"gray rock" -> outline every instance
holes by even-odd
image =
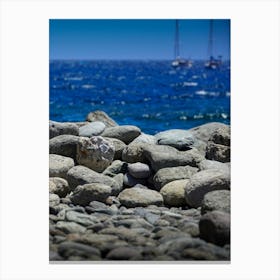
[[[139,128],[135,126],[128,125],[124,125],[122,126],[118,126],[107,128],[105,130],[102,134],[102,136],[107,137],[114,138],[118,139],[122,141],[126,144],[128,144],[141,134],[141,132]]]
[[[228,146],[217,144],[211,141],[209,141],[206,148],[206,158],[210,160],[213,160],[225,163],[226,162],[230,162],[230,147]]]
[[[140,253],[138,248],[128,247],[119,247],[112,250],[107,254],[106,258],[110,260],[141,260],[142,258],[141,253]]]
[[[205,194],[211,191],[217,190],[230,189],[230,173],[219,170],[210,169],[208,170],[204,170],[197,173],[192,176],[187,183],[185,189],[185,197],[187,204],[191,206],[196,208],[200,206]]]
[[[104,139],[105,139],[114,146],[115,149],[114,160],[121,160],[122,158],[122,153],[125,148],[127,145],[122,141],[118,139],[108,137],[104,137]]]
[[[224,212],[230,213],[230,191],[228,190],[218,190],[207,193],[204,197],[201,206],[201,212],[202,214],[206,213],[210,211],[218,210]]]
[[[188,181],[188,179],[183,179],[185,180],[178,180],[170,182],[163,187],[160,191],[160,192],[163,197],[165,206],[166,205],[180,207],[180,206],[184,206],[186,205],[185,194],[185,186]]]
[[[230,216],[228,213],[217,211],[211,211],[213,212],[209,212],[202,216],[199,223],[200,235],[201,238],[209,242],[222,246],[230,243]]]
[[[141,133],[140,135],[131,142],[131,144],[136,144],[140,143],[145,144],[156,144],[156,141],[155,136],[146,134],[145,133]]]
[[[125,162],[118,160],[114,160],[111,164],[111,165],[106,168],[103,172],[103,174],[108,176],[113,177],[120,173],[125,174],[127,171],[128,164]]]
[[[174,148],[169,146],[159,145],[150,145],[143,148],[143,154],[148,160],[153,170],[156,172],[160,169],[170,167],[174,167],[190,165],[190,166],[197,167],[198,165],[203,159],[202,155],[195,149],[192,149],[188,151],[181,152]]]
[[[66,221],[75,222],[82,225],[83,226],[87,227],[93,225],[94,223],[98,223],[99,221],[95,216],[82,213],[75,211],[66,211],[65,216]]]
[[[209,140],[217,144],[228,146],[230,146],[230,127],[228,126],[223,126],[218,128],[213,131]]]
[[[95,121],[80,127],[79,130],[79,136],[88,137],[96,136],[101,134],[105,129],[105,127],[106,127],[104,123],[99,121]]]
[[[82,166],[75,166],[69,170],[67,174],[67,180],[69,184],[69,186],[72,191],[79,185],[81,185],[93,183],[99,183],[107,185],[113,188],[118,188],[119,186],[116,180],[102,174],[96,172],[86,167]]]
[[[155,135],[155,138],[157,142],[157,144],[162,145],[168,145],[173,147],[179,150],[185,151],[191,149],[193,146],[196,140],[192,134],[189,131],[180,129],[173,129],[165,131],[159,133]]]
[[[122,205],[126,206],[127,207],[135,207],[142,206],[144,207],[150,205],[162,205],[163,203],[163,199],[160,193],[156,192],[156,191],[137,188],[132,188],[130,189],[126,189],[121,192],[118,197],[118,198]]]
[[[178,229],[180,229],[180,231],[190,234],[193,237],[198,237],[199,235],[199,228],[198,223],[190,221],[187,219],[183,219],[179,221],[178,225]]]
[[[113,177],[113,180],[118,184],[115,184],[112,188],[112,194],[113,196],[117,196],[123,189],[124,175],[121,173]]]
[[[90,138],[84,137],[80,137],[77,148],[77,161],[78,163],[87,167],[95,171],[100,172],[104,171],[112,162],[114,157],[114,151],[115,153],[114,147],[110,143],[100,136],[94,136]]]
[[[67,134],[70,135],[78,135],[78,126],[72,123],[62,122],[49,121],[49,137],[50,139],[59,135]]]
[[[56,206],[60,203],[60,199],[58,195],[51,193],[49,193],[49,206],[52,207]]]
[[[57,177],[51,177],[53,178],[49,178],[49,192],[52,193],[56,194],[60,197],[65,197],[70,191],[70,189],[68,183],[65,179]]]
[[[67,178],[67,173],[73,166],[74,168],[74,160],[71,158],[58,155],[54,154],[50,154],[49,157],[49,176],[52,177],[56,177]]]
[[[103,122],[106,126],[107,127],[111,127],[119,125],[103,111],[93,111],[95,112],[90,112],[87,116],[86,120],[90,122],[93,122],[98,121]]]
[[[128,165],[128,170],[129,174],[135,178],[144,179],[142,178],[147,178],[151,175],[151,171],[149,166],[146,164],[139,162],[131,164]]]
[[[175,167],[163,168],[158,171],[157,172],[154,176],[153,178],[153,182],[156,189],[159,190],[165,185],[170,182],[177,180],[184,179],[189,179],[193,174],[197,173],[198,169],[198,168],[193,167],[189,166],[178,166],[180,167]]]
[[[79,138],[78,136],[70,135],[59,135],[49,140],[49,153],[52,154],[56,154],[68,157],[71,157],[72,159],[76,160],[77,146],[78,140],[79,142]]]
[[[60,230],[67,234],[72,233],[85,233],[86,231],[86,227],[80,225],[74,222],[58,221],[55,227]]]
[[[87,205],[92,201],[96,200],[97,201],[105,202],[108,196],[109,197],[110,196],[112,191],[111,187],[100,183],[92,183],[90,184],[86,184],[76,187],[73,193],[70,197],[71,201],[75,204],[86,206]]]
[[[128,163],[134,163],[139,162],[146,163],[148,162],[146,158],[144,157],[143,153],[143,149],[145,145],[146,144],[140,143],[132,144],[131,142],[131,144],[125,147],[122,153],[122,160]]]
[[[148,187],[144,185],[138,183],[132,187],[135,188],[139,188],[144,189],[148,189]]]
[[[126,173],[123,177],[123,184],[128,187],[132,187],[138,184],[144,185],[146,184],[146,180],[144,179],[138,179],[133,177],[128,173]]]
[[[202,170],[215,169],[220,170],[224,170],[226,172],[230,172],[230,166],[227,164],[217,161],[213,160],[209,160],[205,159],[206,160],[201,161],[199,165],[199,169]]]

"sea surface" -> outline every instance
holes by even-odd
[[[136,125],[145,133],[154,134],[160,131],[177,128],[182,129],[188,129],[209,122],[222,122],[226,124],[230,124],[230,65],[229,61],[223,63],[219,70],[205,70],[203,61],[194,61],[193,68],[173,68],[170,61],[50,61],[50,119],[56,121],[84,121],[89,112],[97,110],[103,110],[120,125]]]

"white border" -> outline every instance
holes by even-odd
[[[279,149],[279,1],[260,1],[130,1],[45,1],[7,0],[1,2],[1,120],[1,191],[0,196],[1,218],[0,271],[1,279],[125,279],[245,279],[279,279]],[[232,264],[186,265],[49,265],[48,260],[48,189],[47,185],[48,169],[48,18],[231,18],[232,64],[232,195]]]

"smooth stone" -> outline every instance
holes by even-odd
[[[104,137],[104,139],[105,139],[114,146],[115,149],[114,160],[121,160],[122,158],[122,153],[124,149],[125,149],[127,145],[122,141],[118,139],[108,137]]]
[[[56,225],[55,224],[56,229],[58,229],[66,233],[66,234],[71,233],[85,233],[86,231],[86,227],[83,226],[78,224],[75,222],[58,221]]]
[[[142,258],[141,253],[140,253],[138,248],[128,247],[119,247],[112,250],[106,255],[106,259],[113,260],[141,260]]]
[[[160,219],[160,215],[155,214],[147,212],[144,217],[146,221],[153,225]]]
[[[146,163],[148,162],[146,158],[144,157],[143,153],[143,149],[145,145],[146,144],[140,143],[134,143],[136,144],[131,143],[131,144],[125,147],[122,153],[122,160],[128,163],[134,163],[139,162]]]
[[[75,166],[68,171],[67,176],[67,180],[69,184],[69,186],[72,191],[79,185],[81,185],[93,183],[99,183],[107,185],[117,189],[120,187],[117,182],[117,181],[105,175],[96,172],[84,166],[78,165],[80,166]]]
[[[163,168],[157,171],[153,178],[153,182],[156,190],[160,190],[163,186],[170,182],[177,180],[185,179],[189,179],[193,174],[197,173],[198,169],[194,167],[190,166],[178,166],[180,167],[175,167]]]
[[[78,135],[78,126],[72,123],[62,122],[49,121],[49,137],[50,139],[59,135],[67,134],[68,135]]]
[[[56,154],[72,158],[72,159],[76,160],[77,146],[78,140],[79,142],[79,138],[78,136],[70,135],[59,135],[49,140],[49,153],[52,154]]]
[[[116,183],[112,188],[112,196],[117,196],[123,189],[124,175],[121,173],[116,175],[113,178],[113,179]]]
[[[93,111],[95,112],[91,112],[87,115],[86,120],[90,122],[94,122],[99,121],[105,124],[107,128],[108,127],[117,126],[118,124],[104,112],[102,111]]]
[[[96,136],[101,134],[105,129],[105,127],[106,127],[104,123],[99,121],[94,121],[96,122],[92,122],[84,126],[81,126],[79,129],[79,136],[88,137]]]
[[[158,145],[168,145],[173,147],[179,150],[185,151],[191,149],[194,144],[196,140],[192,134],[187,130],[176,129],[172,129],[170,130],[164,131],[157,134],[155,136],[156,141]]]
[[[228,190],[217,190],[207,193],[204,197],[201,206],[201,213],[204,214],[211,211],[218,210],[224,212],[230,213],[230,191]]]
[[[70,197],[71,201],[75,204],[81,205],[84,206],[88,205],[90,202],[95,200],[98,201],[105,202],[108,196],[109,197],[110,196],[112,191],[111,187],[104,184],[98,183],[89,183],[91,184],[86,184],[76,187],[73,193]]]
[[[140,143],[149,144],[156,144],[156,141],[155,136],[143,133],[140,134],[140,135],[131,142],[131,144],[136,144]]]
[[[222,144],[217,144],[211,141],[209,141],[206,148],[206,159],[213,160],[225,163],[228,162],[230,162],[230,150],[231,150],[229,146],[221,145]]]
[[[77,148],[77,161],[78,163],[98,172],[103,172],[112,162],[114,158],[114,152],[115,154],[114,146],[110,143],[100,136],[94,136],[90,138],[84,137],[80,137]]]
[[[200,237],[208,242],[209,242],[222,246],[230,243],[230,214],[224,212],[218,211],[211,211],[213,212],[209,212],[202,216],[199,222],[200,236]]]
[[[151,172],[150,167],[146,164],[139,162],[135,163],[133,163],[128,165],[128,170],[129,174],[135,178],[139,179],[148,178],[150,176]]]
[[[140,184],[144,185],[146,184],[146,180],[144,179],[138,179],[133,177],[128,173],[126,173],[123,177],[123,182],[124,186],[131,187],[136,186],[134,185]]]
[[[200,206],[205,195],[207,193],[211,191],[217,190],[230,189],[230,174],[220,170],[211,169],[207,170],[204,170],[197,173],[192,176],[187,183],[185,189],[185,197],[187,204],[191,206],[196,208]]]
[[[67,211],[65,215],[66,220],[71,222],[75,222],[82,225],[83,226],[87,227],[99,222],[99,220],[95,217],[92,215],[82,213],[74,211]]]
[[[148,189],[148,187],[144,185],[137,183],[137,184],[132,187],[134,188],[147,189]]]
[[[166,205],[180,207],[180,206],[184,206],[186,205],[185,194],[185,186],[188,181],[188,179],[183,179],[185,180],[176,180],[168,183],[161,188],[160,192],[163,197],[165,206]]]
[[[180,231],[190,234],[193,237],[198,237],[199,235],[199,228],[198,223],[192,222],[184,219],[180,221],[179,221],[178,225],[178,229],[180,229]]]
[[[60,197],[66,197],[67,194],[70,193],[70,189],[68,183],[65,179],[57,177],[52,177],[50,178],[49,179],[49,192],[52,193],[56,194]]]
[[[125,174],[127,171],[128,164],[125,162],[118,160],[114,160],[111,164],[111,165],[106,168],[103,172],[103,174],[108,176],[113,177],[120,173]]]
[[[107,128],[105,130],[102,134],[102,136],[107,137],[114,138],[118,139],[122,141],[126,144],[128,144],[141,134],[141,130],[138,127],[130,125],[121,125],[123,126],[118,126]]]
[[[202,155],[195,149],[192,149],[188,151],[179,151],[173,147],[162,145],[150,145],[143,148],[143,154],[148,160],[152,168],[156,172],[162,168],[173,167],[184,166],[189,165],[193,167],[197,167],[199,163],[204,159]]]
[[[49,193],[49,205],[50,207],[54,207],[58,205],[60,203],[60,199],[58,195],[57,194]]]
[[[155,205],[159,205],[159,206],[163,204],[163,199],[161,194],[155,191],[137,188],[132,188],[130,189],[126,189],[121,192],[118,197],[119,200],[121,204],[127,207],[135,207],[142,206],[144,207],[152,204]]]
[[[67,173],[73,166],[74,168],[74,161],[72,158],[66,157],[59,155],[54,154],[50,154],[49,157],[49,176],[52,177],[60,177],[66,179],[67,177]]]
[[[225,170],[226,172],[230,172],[230,166],[228,164],[213,160],[209,160],[205,159],[206,160],[201,161],[199,165],[199,169],[202,170],[214,169],[221,170]]]

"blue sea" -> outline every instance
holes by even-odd
[[[84,121],[89,112],[99,110],[104,111],[120,125],[128,124],[138,126],[145,133],[154,134],[160,131],[177,128],[182,129],[188,129],[209,122],[222,122],[226,124],[230,124],[230,65],[229,61],[223,63],[219,70],[205,70],[203,61],[194,61],[193,68],[173,68],[170,61],[103,61],[50,61],[50,119],[56,121]]]

